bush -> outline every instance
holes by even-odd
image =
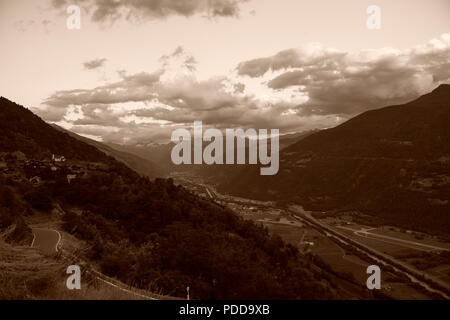
[[[34,189],[28,192],[24,195],[24,198],[33,208],[44,211],[49,211],[53,208],[52,203],[52,201],[49,195],[47,190],[43,188],[37,188],[39,189]]]

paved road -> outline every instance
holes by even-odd
[[[61,239],[60,233],[54,230],[46,229],[34,228],[32,229],[34,238],[31,246],[39,249],[45,253],[50,254],[57,252],[57,246]]]
[[[356,230],[342,226],[338,226],[338,228],[344,229],[352,232],[356,235],[363,237],[367,237],[373,239],[380,240],[378,241],[383,241],[382,239],[390,240],[386,242],[397,245],[402,245],[398,242],[409,245],[410,246],[405,246],[410,248],[417,249],[417,247],[424,249],[440,251],[449,251],[449,249],[447,248],[440,247],[422,243],[407,240],[388,236],[383,235],[370,232],[368,231],[375,229],[375,228],[370,229],[366,229]]]
[[[212,192],[210,192],[209,188],[205,186],[206,191],[209,196],[213,201],[214,199],[214,195],[213,197]]]
[[[359,251],[363,251],[367,255],[375,260],[391,266],[398,272],[400,272],[407,276],[412,282],[417,283],[429,291],[441,294],[446,299],[450,299],[450,296],[441,290],[432,288],[427,281],[417,278],[417,275],[424,276],[423,272],[418,271],[409,265],[371,247],[363,243],[357,241],[333,229],[314,218],[310,213],[304,212],[299,212],[295,208],[293,212],[302,216],[302,218],[294,214],[293,217],[302,221],[309,222],[323,230],[327,236],[331,236],[340,241],[353,246]],[[449,289],[449,284],[436,277],[427,274],[426,277],[443,287]],[[357,248],[351,243],[355,243],[359,246]],[[398,266],[402,266],[403,270],[399,270]]]
[[[58,231],[49,229],[33,228],[32,230],[34,237],[32,242],[31,247],[40,249],[43,252],[47,254],[53,254],[58,252],[58,246],[61,240],[61,236]],[[102,274],[93,270],[89,271],[95,274],[95,278],[109,285],[129,294],[143,298],[153,300],[158,300],[157,298],[151,297],[147,295],[140,294],[124,288],[104,279],[110,279]]]

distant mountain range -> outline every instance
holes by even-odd
[[[110,143],[106,144],[115,150],[119,150],[128,154],[132,154],[149,161],[154,164],[158,164],[158,169],[161,176],[169,174],[171,172],[189,172],[203,177],[204,179],[213,183],[220,181],[222,184],[227,178],[236,174],[242,169],[243,165],[208,165],[204,164],[198,165],[174,165],[171,159],[171,151],[175,145],[172,141],[165,144],[152,143],[131,145],[120,145]],[[319,130],[311,130],[307,131],[282,135],[279,139],[280,148],[281,150]],[[247,141],[245,154],[248,155],[248,143]],[[210,142],[204,142],[204,146],[208,144]],[[237,147],[235,143],[235,155]],[[225,149],[225,140],[224,142],[224,151]]]
[[[112,147],[107,144],[96,141],[76,134],[70,131],[64,129],[56,125],[51,125],[56,129],[66,133],[72,137],[95,147],[99,150],[121,162],[122,162],[135,171],[140,174],[152,178],[161,177],[165,177],[167,173],[167,169],[162,166],[160,166],[150,160],[140,157],[134,154],[116,149]]]
[[[221,184],[221,190],[234,194],[252,198],[300,203],[308,208],[318,210],[360,210],[380,218],[384,221],[412,228],[449,234],[450,224],[450,85],[441,85],[432,92],[406,104],[386,107],[366,112],[334,128],[315,133],[284,149],[280,155],[280,172],[274,176],[260,176],[258,168],[247,166]]]
[[[143,144],[127,145],[123,145],[112,143],[106,143],[106,145],[115,150],[127,153],[128,154],[132,154],[142,159],[144,159],[154,164],[157,164],[160,170],[165,174],[173,169],[174,166],[171,160],[171,151],[174,145],[174,144],[170,142],[168,143],[160,143],[162,144],[155,143]]]

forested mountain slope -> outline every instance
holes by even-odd
[[[301,203],[308,208],[317,210],[354,209],[363,211],[381,219],[380,221],[397,224],[403,227],[448,234],[450,227],[450,85],[442,85],[432,92],[406,104],[387,107],[366,112],[334,128],[315,133],[283,150],[280,155],[280,169],[278,174],[273,176],[260,176],[258,168],[249,168],[221,187],[222,190],[239,195],[260,199]]]

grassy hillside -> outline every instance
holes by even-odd
[[[26,246],[13,246],[0,240],[0,255],[2,258],[0,261],[0,284],[0,300],[136,300],[140,297],[104,284],[99,281],[94,281],[87,279],[83,276],[82,281],[81,290],[68,290],[65,285],[67,277],[66,271],[67,265],[64,261],[56,260],[52,257],[44,255],[37,250]]]

